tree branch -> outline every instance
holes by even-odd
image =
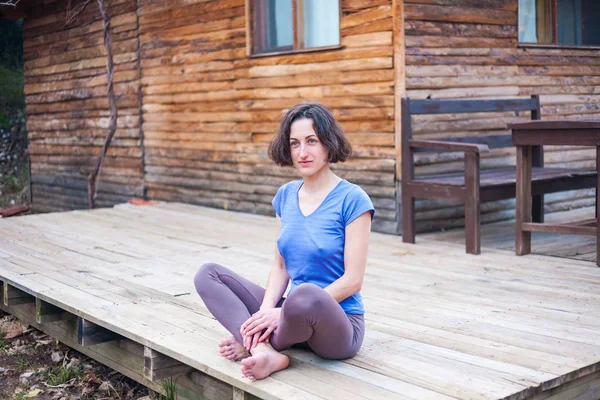
[[[98,159],[96,167],[88,177],[88,200],[90,208],[94,208],[97,193],[96,180],[100,172],[109,146],[116,131],[117,125],[118,112],[113,87],[113,74],[114,76],[113,60],[111,48],[111,40],[109,31],[110,25],[110,18],[107,13],[103,4],[103,0],[97,0],[98,5],[102,16],[104,32],[104,42],[106,50],[107,60],[107,75],[108,83],[107,94],[109,102],[110,114],[110,120],[107,135],[100,155]]]
[[[21,1],[19,0],[8,0],[10,1],[6,1],[0,2],[0,6],[11,6],[16,7],[16,5]]]

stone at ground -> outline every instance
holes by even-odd
[[[34,372],[32,371],[27,371],[29,372],[22,373],[19,380],[21,384],[25,386],[30,385],[30,379],[34,374]]]
[[[51,355],[51,359],[54,363],[58,363],[62,361],[64,357],[64,356],[63,352],[59,351],[55,352],[54,351]]]

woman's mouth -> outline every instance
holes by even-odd
[[[298,164],[303,167],[306,167],[310,165],[312,161],[299,161]]]

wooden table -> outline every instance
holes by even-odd
[[[596,147],[596,218],[598,214],[600,195],[597,189],[600,176],[600,120],[545,120],[511,124],[513,142],[516,147],[517,153],[516,186],[516,237],[515,250],[517,255],[529,254],[531,250],[531,232],[540,232],[596,236],[597,251],[600,250],[600,235],[598,235],[598,227],[597,218],[565,224],[532,223],[532,209],[531,205],[532,195],[531,175],[532,171],[532,148],[536,146],[552,145],[571,146],[591,146]],[[600,267],[600,258],[597,253],[597,263]]]

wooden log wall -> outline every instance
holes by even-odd
[[[525,97],[535,94],[541,95],[542,118],[598,118],[600,114],[600,50],[518,47],[518,0],[405,0],[406,70],[407,95],[414,99],[427,99]],[[438,138],[509,133],[506,123],[520,119],[529,119],[529,114],[480,114],[421,116],[414,118],[415,136],[426,138]],[[417,227],[419,231],[464,226],[464,209],[456,204],[436,201],[417,201]],[[588,150],[572,150],[556,147],[545,150],[546,166],[595,167],[595,152]],[[593,205],[594,190],[583,190],[546,196],[546,213],[575,207]],[[455,153],[441,156],[427,156],[419,158],[416,174],[434,174],[443,171],[462,170],[463,159]],[[482,204],[482,222],[490,222],[514,217],[514,199]],[[482,160],[482,167],[490,168],[516,164],[514,148],[494,150]]]
[[[77,19],[65,27],[68,0],[30,2],[23,27],[25,87],[28,135],[31,164],[33,206],[38,211],[52,211],[87,207],[87,177],[96,163],[107,132],[109,113],[107,96],[106,60],[101,17],[96,1],[92,1]],[[140,87],[138,26],[135,0],[104,0],[111,19],[112,49],[115,65],[114,88],[119,110],[118,128],[107,155],[98,186],[98,206],[107,206],[122,202],[134,196],[143,197],[143,155],[140,131]]]
[[[162,1],[140,0],[138,9],[141,53],[145,181],[150,199],[186,202],[263,214],[274,214],[270,201],[280,185],[297,177],[291,168],[277,168],[267,157],[267,146],[278,126],[283,111],[301,101],[316,99],[331,108],[347,133],[356,155],[349,161],[334,168],[341,176],[360,185],[371,195],[377,209],[375,229],[389,232],[395,228],[394,145],[394,95],[391,0],[342,0],[341,49],[255,58],[246,57],[246,0],[186,0]]]

